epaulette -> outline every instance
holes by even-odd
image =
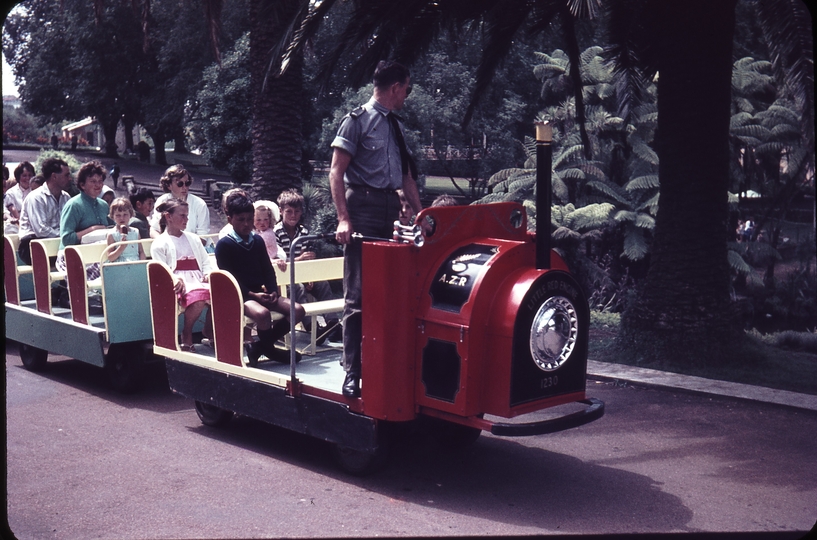
[[[350,117],[356,118],[360,116],[365,112],[365,109],[362,105],[349,113]]]

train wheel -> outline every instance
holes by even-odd
[[[34,347],[30,345],[19,343],[18,351],[23,365],[26,369],[33,372],[40,371],[45,368],[47,363],[48,351]]]
[[[385,464],[387,451],[382,445],[373,453],[364,452],[339,445],[333,445],[333,451],[335,460],[342,469],[348,473],[357,476],[364,476],[377,470]]]
[[[421,417],[423,426],[436,442],[444,447],[454,449],[460,449],[469,446],[478,440],[481,434],[482,430],[478,428],[463,425],[431,417]]]
[[[231,420],[234,414],[232,411],[225,410],[199,401],[195,401],[195,408],[201,422],[205,425],[213,427],[218,427],[224,425]]]
[[[117,343],[111,345],[105,359],[105,369],[109,382],[114,389],[123,393],[132,393],[139,389],[144,379],[146,351],[141,343]]]

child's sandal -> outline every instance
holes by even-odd
[[[180,347],[181,351],[186,352],[195,353],[196,351],[195,347],[193,344],[187,345],[182,344]]]

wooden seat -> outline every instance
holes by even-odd
[[[51,286],[53,282],[65,279],[65,274],[54,269],[50,259],[57,256],[60,243],[60,237],[55,238],[37,239],[32,240],[30,244],[35,294],[35,302],[37,310],[42,313],[51,314]]]
[[[31,265],[23,264],[23,260],[19,259],[18,252],[20,240],[18,235],[14,234],[4,235],[4,258],[3,262],[4,270],[4,284],[6,301],[18,306],[23,299],[22,295],[20,278],[23,276],[30,276],[33,270]]]
[[[343,279],[343,257],[333,257],[335,258],[318,259],[303,261],[295,262],[295,284]],[[315,355],[317,351],[317,316],[342,311],[344,306],[343,298],[303,303],[306,317],[312,317],[310,345],[299,351],[303,354]],[[286,297],[287,293],[285,285],[290,283],[290,268],[283,272],[275,265],[276,277],[281,288],[281,295]]]
[[[74,321],[83,324],[89,324],[88,316],[89,312],[88,299],[90,290],[100,290],[102,286],[101,276],[92,280],[87,280],[86,265],[96,263],[101,259],[108,247],[105,243],[92,243],[94,244],[75,245],[66,247],[64,252],[66,267],[66,274],[72,317]]]

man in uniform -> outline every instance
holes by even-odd
[[[344,261],[343,364],[347,374],[342,388],[343,396],[356,397],[360,395],[362,322],[361,315],[361,263],[362,247],[359,242],[352,242],[352,233],[387,239],[392,237],[394,221],[398,219],[401,205],[397,190],[402,189],[408,202],[415,214],[422,210],[416,179],[416,169],[406,147],[399,118],[394,112],[402,109],[406,98],[411,91],[409,70],[397,62],[380,61],[375,71],[373,95],[369,102],[353,111],[344,118],[332,143],[333,153],[330,171],[330,186],[338,217],[336,240],[344,246]]]

